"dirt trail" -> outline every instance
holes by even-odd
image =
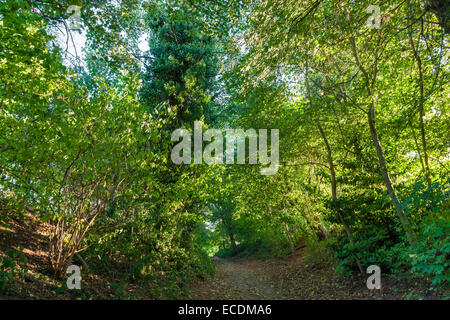
[[[335,273],[333,265],[313,265],[306,259],[303,250],[297,250],[294,254],[284,258],[263,260],[254,258],[224,259],[216,257],[212,259],[215,263],[216,271],[215,275],[193,283],[190,287],[190,293],[187,298],[201,300],[262,300],[271,299],[276,300],[293,299],[297,300],[322,299],[328,300],[341,299],[345,300],[386,299],[438,299],[442,294],[427,291],[430,286],[427,282],[414,280],[409,281],[392,279],[386,276],[382,277],[382,290],[368,290],[366,286],[366,278],[358,276],[344,277]]]
[[[257,276],[254,271],[249,269],[247,265],[239,265],[232,261],[215,257],[214,260],[223,265],[222,272],[225,271],[232,280],[234,285],[235,285],[240,293],[242,299],[252,300],[261,299],[280,300],[285,298],[275,291],[275,288]]]
[[[304,246],[300,246],[291,254],[282,258],[260,259],[253,257],[245,257],[225,259],[216,257],[212,258],[216,270],[215,275],[205,277],[190,284],[179,298],[202,300],[236,300],[323,299],[441,299],[443,295],[434,290],[429,290],[432,286],[426,280],[396,280],[382,273],[382,290],[368,290],[366,284],[367,278],[359,276],[345,277],[336,274],[334,263],[325,263],[321,260],[313,259]],[[0,259],[5,256],[6,250],[10,248],[17,250],[20,245],[29,261],[19,264],[28,270],[23,279],[12,282],[8,291],[1,295],[0,299],[74,299],[73,295],[67,291],[60,292],[61,282],[49,274],[48,257],[48,238],[50,226],[35,219],[28,219],[24,221],[11,220],[8,227],[0,227]],[[110,299],[117,298],[117,291],[110,284],[119,282],[118,277],[102,274],[87,274],[83,279],[83,284],[93,299]],[[129,283],[127,294],[134,297],[147,297],[152,284]]]
[[[287,299],[273,286],[275,285],[263,277],[261,273],[256,271],[250,260],[244,259],[225,259],[213,256],[212,260],[214,261],[216,272],[214,276],[195,283],[190,286],[190,290],[189,299],[206,300],[212,299],[217,300],[265,300],[267,299],[276,300]]]

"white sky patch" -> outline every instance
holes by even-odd
[[[139,42],[138,47],[142,52],[146,52],[150,50],[149,43],[149,36],[147,34],[143,34],[139,39]]]
[[[73,67],[77,66],[84,65],[85,60],[84,49],[86,42],[86,32],[83,30],[67,30],[64,24],[61,23],[48,29],[48,33],[54,36],[55,38],[52,42],[60,48],[63,59],[63,63],[68,67]]]
[[[63,57],[63,62],[67,67],[84,66],[86,65],[86,59],[84,50],[86,46],[87,39],[85,30],[70,30],[70,33],[68,33],[64,25],[61,24],[56,27],[48,29],[48,32],[56,37],[54,41],[57,46],[61,48],[61,52]],[[142,34],[138,41],[138,46],[139,50],[143,53],[150,51],[149,42],[149,34]]]
[[[206,229],[213,232],[215,231],[215,227],[213,223],[208,221],[205,221]]]
[[[413,160],[419,158],[419,153],[416,151],[411,151],[406,154],[406,158],[409,160]]]
[[[73,56],[77,55],[83,62],[85,58],[83,50],[85,46],[86,42],[86,33],[87,32],[83,31],[81,33],[76,31],[72,31],[71,34],[72,34],[73,42],[69,40],[69,51]]]

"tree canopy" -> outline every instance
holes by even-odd
[[[48,274],[62,280],[69,264],[89,265],[89,272],[113,275],[124,282],[139,281],[152,284],[152,298],[178,297],[189,281],[215,271],[209,256],[256,255],[262,257],[282,257],[294,252],[300,243],[326,251],[339,273],[347,275],[364,273],[369,265],[379,265],[388,274],[425,279],[448,297],[450,235],[450,160],[448,2],[440,1],[241,0],[74,1],[0,0],[0,225],[4,231],[14,221],[35,221],[48,225],[47,245]],[[174,130],[181,129],[191,133],[199,120],[204,131],[215,129],[214,141],[226,147],[219,134],[231,129],[255,130],[261,149],[261,130],[279,130],[279,168],[274,175],[261,175],[262,163],[252,164],[248,153],[243,164],[174,164],[171,157]],[[7,290],[13,270],[0,260],[0,292]],[[80,8],[78,31],[67,22],[75,17],[69,6]],[[250,149],[250,135],[239,142]],[[273,144],[266,144],[273,156]]]

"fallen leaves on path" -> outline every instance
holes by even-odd
[[[439,299],[440,295],[434,291],[428,291],[429,285],[424,281],[395,280],[386,276],[382,277],[382,290],[369,290],[366,286],[367,278],[360,276],[345,277],[334,272],[334,267],[330,265],[325,267],[312,267],[305,264],[303,250],[297,250],[293,255],[280,259],[263,260],[254,258],[226,259],[215,258],[216,270],[215,276],[191,284],[190,299],[209,300],[252,299],[257,300],[272,299],[315,300],[361,300],[365,299],[376,300],[405,299],[410,298],[419,299]]]

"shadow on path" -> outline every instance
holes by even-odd
[[[213,257],[213,261],[220,263],[224,268],[219,268],[228,274],[228,278],[232,280],[235,287],[237,287],[242,299],[253,300],[262,300],[266,299],[277,300],[285,299],[283,296],[276,292],[276,290],[270,285],[258,277],[253,270],[249,269],[245,264],[239,263],[239,260],[231,259],[225,259],[217,257]]]

